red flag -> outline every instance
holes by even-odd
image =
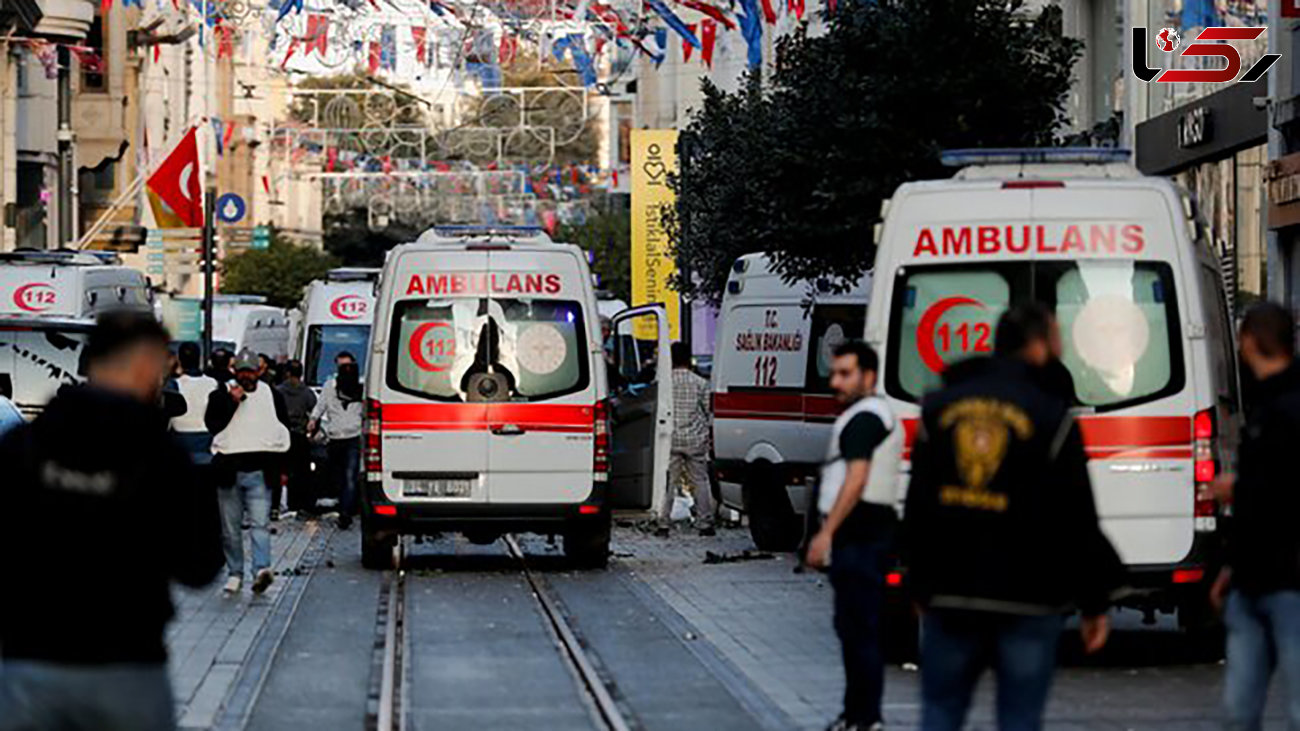
[[[161,46],[157,44],[153,46],[153,59],[154,63],[158,63],[160,59],[160,52]]]
[[[792,12],[796,15],[797,19],[802,20],[805,10],[805,0],[787,0],[787,10]]]
[[[683,62],[689,62],[691,57],[694,46],[686,40],[683,40]],[[687,27],[693,37],[695,35],[697,28],[697,24],[689,24]]]
[[[191,127],[181,140],[147,181],[147,187],[169,206],[186,227],[202,227],[203,221],[202,176],[199,161],[195,127]]]
[[[271,192],[269,177],[266,175],[262,175],[262,182],[265,192],[269,195]]]
[[[235,128],[235,122],[231,121],[227,121],[224,131],[222,143],[225,148],[229,149]]]
[[[233,29],[224,23],[217,23],[214,28],[218,39],[218,45],[217,58],[219,59],[225,56],[233,57]]]
[[[107,16],[112,4],[112,0],[102,0],[101,7],[101,15],[106,17]]]
[[[720,8],[702,0],[681,0],[681,5],[701,13],[724,25],[729,30],[735,30],[737,26]]]
[[[379,69],[381,60],[382,49],[380,43],[372,40],[369,44],[368,68],[371,75],[375,75]]]
[[[427,65],[426,61],[427,55],[427,44],[426,37],[427,29],[423,27],[412,26],[411,31],[415,44],[417,61],[422,65]]]
[[[327,155],[326,172],[333,172],[336,166],[338,154],[338,150],[334,147],[327,148]]]
[[[776,22],[777,16],[771,0],[762,0],[763,13],[768,23],[773,24]]]
[[[498,65],[508,65],[514,62],[518,51],[518,41],[516,37],[503,32],[499,46],[498,53]]]
[[[308,45],[303,55],[309,55],[314,50],[318,51],[323,57],[327,52],[328,33],[329,23],[328,17],[320,14],[310,14],[307,20],[307,34],[305,40]]]
[[[716,40],[717,22],[710,18],[706,18],[701,21],[701,28],[702,60],[710,69],[712,65],[713,55]]]

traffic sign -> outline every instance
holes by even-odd
[[[232,224],[237,223],[245,217],[247,207],[243,198],[235,193],[226,193],[219,197],[215,205],[218,219],[225,223]]]
[[[270,229],[266,226],[258,226],[253,228],[253,236],[251,244],[251,248],[256,249],[265,249],[269,248],[270,238]]]

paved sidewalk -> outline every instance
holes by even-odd
[[[243,592],[238,597],[225,597],[222,590],[226,572],[210,587],[200,590],[175,589],[172,594],[178,614],[167,630],[170,670],[176,698],[178,723],[184,729],[208,729],[214,726],[223,707],[243,672],[247,671],[246,662],[260,634],[284,597],[296,568],[320,531],[332,530],[326,524],[285,519],[272,524],[272,567],[276,575],[276,582],[261,596],[252,595],[246,580]]]
[[[831,589],[822,574],[794,574],[792,556],[778,553],[772,559],[704,564],[705,552],[735,555],[754,547],[746,530],[722,529],[716,538],[699,538],[692,532],[675,532],[671,539],[660,539],[627,527],[615,530],[614,545],[617,566],[634,574],[693,626],[802,729],[822,729],[840,711],[843,682],[838,643],[831,622]],[[1047,715],[1047,728],[1067,731],[1145,729],[1211,730],[1221,728],[1220,700],[1223,667],[1214,657],[1193,651],[1166,617],[1157,627],[1142,627],[1136,612],[1114,613],[1115,630],[1109,647],[1099,659],[1082,660],[1076,653],[1064,655]],[[919,721],[919,674],[913,670],[891,667],[887,672],[884,712],[889,729],[915,729]],[[970,720],[971,729],[994,729],[992,678],[984,676]],[[1282,728],[1280,689],[1275,688],[1266,728]]]

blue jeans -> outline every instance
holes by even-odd
[[[28,660],[0,660],[0,731],[34,731],[48,729],[111,731],[170,731],[175,728],[173,698],[166,666],[161,664],[66,665]]]
[[[360,436],[351,438],[330,440],[327,446],[328,463],[333,487],[339,497],[339,514],[345,516],[353,516],[356,511],[356,494],[360,463]]]
[[[1057,643],[1064,624],[1063,615],[1023,616],[953,610],[930,609],[922,617],[921,654],[922,680],[922,731],[959,731],[963,726],[978,679],[986,667],[993,667],[997,680],[997,717],[1001,731],[1036,731],[1042,728],[1042,720],[1055,668]]]
[[[884,661],[880,637],[886,541],[856,540],[833,546],[829,571],[829,578],[834,591],[834,626],[840,640],[846,680],[844,699],[844,719],[866,726],[882,720],[881,707],[884,682]]]
[[[236,472],[233,485],[218,490],[222,521],[224,551],[229,575],[242,577],[244,572],[244,556],[242,530],[243,519],[246,511],[249,520],[252,549],[253,573],[270,566],[271,555],[269,526],[270,510],[270,493],[261,470],[249,472]]]
[[[1262,720],[1269,683],[1274,670],[1281,669],[1282,683],[1286,690],[1286,708],[1289,730],[1300,730],[1300,591],[1283,591],[1254,595],[1233,591],[1228,597],[1223,618],[1227,629],[1226,652],[1227,658],[1224,697],[1228,729],[1252,731],[1262,728]]]

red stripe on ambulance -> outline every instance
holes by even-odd
[[[447,403],[443,404],[385,404],[382,411],[384,431],[479,431],[513,424],[527,431],[589,433],[594,429],[594,407],[587,405],[528,404],[504,404],[500,403],[474,404]]]

